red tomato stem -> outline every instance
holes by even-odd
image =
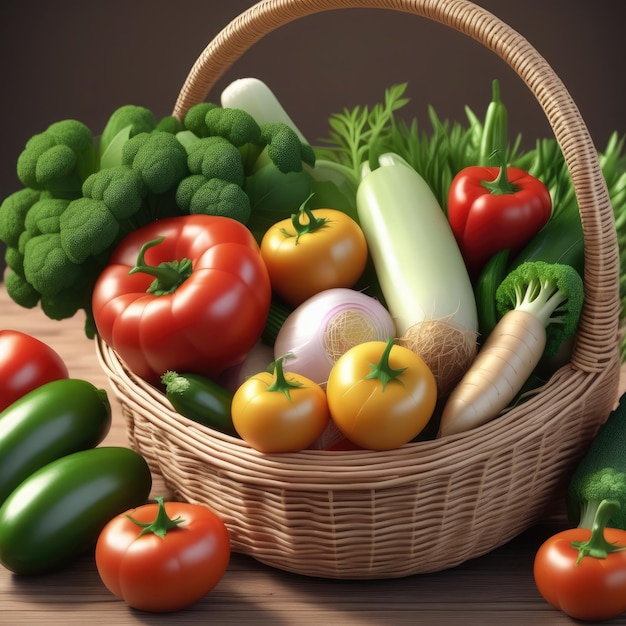
[[[402,373],[407,369],[406,367],[397,369],[390,368],[389,360],[389,356],[394,344],[393,339],[389,339],[378,363],[374,364],[370,363],[371,372],[364,379],[377,379],[381,382],[383,390],[384,391],[388,383],[393,380],[397,380]]]
[[[144,273],[156,277],[146,292],[156,296],[170,294],[174,292],[192,273],[192,264],[190,259],[175,260],[161,263],[157,266],[148,265],[145,261],[145,254],[148,249],[162,243],[164,236],[144,243],[139,252],[136,265],[129,272],[129,274]]]
[[[606,559],[609,553],[626,550],[626,545],[619,545],[608,542],[605,537],[604,532],[608,521],[611,517],[620,507],[620,503],[615,500],[603,500],[598,507],[591,530],[591,537],[586,541],[572,541],[571,545],[573,549],[578,550],[578,557],[576,561],[576,566],[586,556],[602,559]]]
[[[164,539],[168,531],[176,528],[185,521],[180,516],[172,520],[167,514],[162,496],[156,496],[155,499],[158,505],[158,509],[155,519],[151,522],[140,522],[128,514],[125,515],[129,520],[141,528],[137,538],[149,533],[154,534]]]

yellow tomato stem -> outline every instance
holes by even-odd
[[[613,514],[620,508],[620,503],[616,500],[603,500],[598,507],[591,531],[591,537],[586,541],[575,541],[571,542],[571,547],[579,552],[576,565],[586,556],[590,556],[595,558],[606,559],[609,553],[619,551],[626,550],[626,545],[619,545],[613,544],[607,541],[604,535],[604,531],[608,521]]]
[[[184,521],[180,516],[172,520],[167,514],[162,496],[156,496],[155,499],[158,505],[157,515],[152,522],[140,522],[127,514],[126,517],[131,521],[142,528],[138,535],[138,538],[148,533],[152,533],[164,539],[168,531],[176,528]]]
[[[267,391],[270,392],[281,392],[286,396],[289,401],[291,401],[290,390],[296,388],[302,387],[301,383],[297,381],[288,381],[285,375],[282,363],[288,355],[283,355],[274,361],[271,366],[274,371],[274,378],[272,384],[268,386]]]
[[[398,380],[399,376],[406,370],[406,367],[397,369],[391,368],[389,361],[390,352],[394,345],[393,339],[389,339],[378,363],[374,364],[370,363],[370,373],[364,379],[377,379],[381,382],[383,390],[384,391],[388,383],[393,380]]]
[[[296,244],[298,243],[300,236],[308,233],[312,233],[322,228],[327,224],[328,220],[327,218],[317,218],[312,211],[307,205],[313,194],[310,194],[304,201],[297,212],[291,216],[291,222],[296,234]],[[302,222],[301,219],[305,214],[307,218],[307,222]]]

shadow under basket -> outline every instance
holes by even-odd
[[[585,239],[585,303],[570,362],[558,370],[536,394],[498,418],[467,433],[409,444],[389,452],[307,450],[291,454],[261,454],[240,440],[203,427],[177,414],[163,393],[131,373],[112,348],[96,337],[96,353],[122,407],[130,442],[178,499],[206,504],[225,520],[234,550],[274,567],[305,575],[345,579],[383,579],[444,570],[491,551],[521,533],[560,504],[568,477],[617,401],[619,378],[619,256],[612,209],[592,140],[567,90],[545,61],[522,36],[482,8],[464,0],[372,0],[368,1],[320,0],[263,0],[237,17],[205,49],[192,68],[180,92],[173,114],[180,118],[193,105],[204,100],[217,79],[247,49],[277,27],[313,13],[340,8],[381,8],[402,11],[437,21],[466,34],[498,54],[521,77],[542,106],[565,157],[575,187]]]

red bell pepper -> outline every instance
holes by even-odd
[[[254,237],[244,225],[228,217],[201,215],[188,215],[156,221],[132,232],[118,245],[95,285],[92,302],[97,331],[105,342],[116,351],[134,373],[155,385],[167,370],[192,372],[212,377],[241,361],[261,336],[269,309],[271,292],[269,276]]]
[[[463,169],[455,176],[450,187],[448,199],[448,219],[470,274],[475,278],[489,259],[501,250],[510,250],[512,254],[520,251],[539,231],[548,221],[552,212],[552,203],[550,194],[543,182],[521,169],[509,167],[503,161],[500,167],[471,166]]]

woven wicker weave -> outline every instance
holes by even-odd
[[[615,403],[618,385],[619,258],[612,210],[592,140],[576,107],[562,83],[542,57],[522,36],[487,11],[463,0],[264,0],[240,15],[211,42],[194,65],[180,93],[173,113],[181,118],[189,107],[205,99],[217,79],[251,46],[273,30],[300,17],[331,9],[380,8],[402,11],[429,18],[465,33],[496,53],[522,78],[544,111],[562,149],[575,186],[585,237],[585,304],[571,362],[559,370],[537,395],[497,419],[466,434],[411,444],[386,452],[355,451],[345,452],[306,451],[295,454],[262,455],[238,440],[209,430],[175,414],[164,395],[130,373],[114,352],[100,340],[96,341],[98,356],[122,405],[131,442],[180,499],[208,504],[222,516],[230,531],[233,549],[273,566],[302,574],[338,578],[390,578],[445,569],[492,550],[517,535],[549,511],[572,469]]]

